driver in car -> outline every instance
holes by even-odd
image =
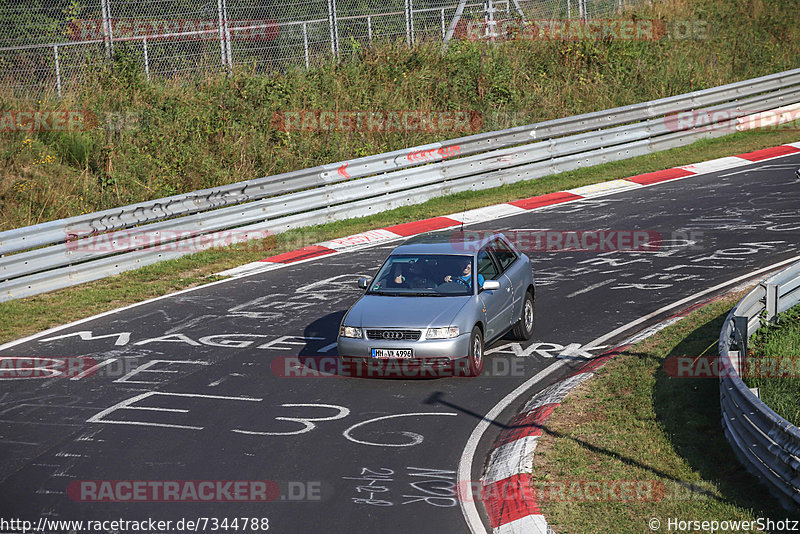
[[[445,283],[452,282],[460,282],[471,288],[472,280],[472,261],[468,259],[460,276],[447,275],[443,278]],[[480,288],[484,282],[484,277],[482,274],[478,274],[478,282]]]
[[[403,267],[399,264],[395,264],[392,270],[392,274],[386,282],[386,287],[407,288],[410,286],[406,282],[406,278],[403,274]]]

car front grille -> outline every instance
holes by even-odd
[[[396,341],[405,340],[419,340],[422,331],[416,330],[401,330],[379,329],[367,329],[367,335],[368,339]]]

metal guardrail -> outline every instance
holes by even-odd
[[[23,297],[96,279],[190,253],[181,244],[199,236],[236,228],[238,241],[299,227],[366,215],[460,191],[483,189],[681,146],[703,138],[722,136],[734,129],[736,113],[762,111],[800,102],[800,69],[785,72],[649,102],[450,140],[223,186],[54,221],[0,233],[0,301]],[[126,235],[159,235],[158,246],[123,247],[110,236],[106,247],[84,247],[87,240],[125,229]],[[711,122],[703,127],[681,129],[676,114],[689,110],[706,113]]]
[[[747,340],[761,325],[763,320],[772,321],[776,315],[785,311],[800,303],[800,261],[762,283],[739,302],[729,314],[721,331],[719,342],[720,366],[721,371],[720,386],[721,420],[724,432],[741,463],[754,475],[762,481],[787,509],[794,509],[800,505],[800,429],[790,423],[767,406],[746,386],[741,377],[743,361],[747,354]]]

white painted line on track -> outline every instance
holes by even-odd
[[[118,360],[115,358],[109,358],[89,368],[75,376],[70,378],[71,381],[79,380],[95,372],[99,369]]]
[[[457,471],[458,475],[457,480],[472,480],[472,467],[476,450],[483,435],[490,426],[509,405],[535,385],[565,366],[569,360],[559,360],[550,365],[522,384],[504,397],[490,410],[486,414],[473,430],[466,443],[458,464]],[[795,256],[717,285],[665,306],[653,312],[628,323],[600,337],[585,345],[586,348],[596,346],[659,315],[684,305],[699,298],[729,286],[734,286],[739,283],[791,263],[800,261],[800,256]],[[476,506],[472,500],[459,499],[460,508],[471,533],[478,534],[486,532],[484,525]]]
[[[725,174],[721,174],[720,177],[727,177],[745,173],[750,172],[757,172],[766,170],[768,170],[763,167],[765,166],[760,166],[760,167],[733,172]]]
[[[584,293],[589,292],[600,287],[610,284],[616,281],[616,279],[608,279],[610,280],[603,281],[586,287],[569,294],[564,298],[571,298]]]

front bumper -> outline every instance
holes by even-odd
[[[409,362],[429,360],[438,361],[448,361],[457,360],[468,357],[469,352],[470,334],[466,333],[450,339],[422,340],[418,341],[404,340],[399,341],[387,340],[378,340],[362,338],[346,338],[339,336],[337,340],[338,353],[341,358],[347,360],[363,359],[377,361],[388,361],[384,359],[371,358],[371,349],[412,349],[413,358],[407,359],[387,360],[390,361]]]

